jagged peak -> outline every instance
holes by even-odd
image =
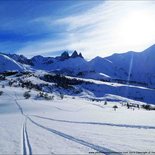
[[[79,57],[83,58],[82,54],[80,52],[78,55],[78,52],[76,50],[72,53],[71,58],[75,58]]]
[[[63,56],[69,56],[68,52],[66,51],[65,51],[60,55]]]
[[[72,53],[71,58],[75,58],[79,56],[76,50]]]
[[[82,53],[79,53],[79,57],[83,58]]]
[[[56,57],[57,58],[62,61],[63,61],[70,58],[75,58],[79,57],[83,58],[83,57],[81,53],[77,54],[79,53],[75,50],[74,52],[73,50],[73,54],[72,52],[71,57],[68,52],[69,51],[65,51],[60,55],[62,56]]]
[[[61,54],[60,59],[63,60],[70,58],[70,57],[67,51],[65,51]]]

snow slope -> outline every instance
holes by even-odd
[[[155,85],[155,69],[154,71],[155,65],[154,61],[155,57],[155,45],[152,46],[142,52],[139,53],[135,52],[129,52],[122,54],[115,54],[111,56],[106,58],[106,59],[110,60],[114,64],[116,68],[114,71],[116,71],[118,75],[119,74],[121,79],[124,79],[133,81],[144,82],[149,84],[150,85]]]
[[[145,86],[131,84],[111,82],[107,82],[98,80],[81,78],[68,76],[59,76],[52,73],[52,74],[46,72],[38,71],[35,73],[31,73],[23,74],[15,76],[7,77],[9,79],[15,81],[14,86],[22,85],[23,83],[27,83],[27,82],[31,83],[32,87],[37,89],[42,90],[48,93],[55,92],[59,94],[61,93],[67,95],[74,96],[78,96],[84,98],[88,98],[90,99],[97,98],[97,100],[105,100],[105,99],[109,94],[115,96],[120,96],[123,98],[126,98],[149,104],[154,104],[155,106],[155,89],[149,88]],[[119,101],[120,100],[116,98],[115,100]],[[134,103],[133,101],[130,102]],[[123,100],[126,101],[125,99]]]
[[[18,63],[14,60],[5,55],[0,54],[0,72],[11,71],[23,71],[24,69],[24,67],[20,64]]]
[[[65,76],[70,79],[75,79],[79,80],[84,81],[84,83],[78,86],[81,88],[86,90],[90,93],[90,97],[93,98],[93,97],[98,98],[103,98],[108,94],[112,94],[118,96],[116,95],[123,97],[134,100],[137,100],[142,102],[146,102],[149,104],[155,104],[155,89],[147,88],[149,87],[144,87],[136,85],[123,84],[111,82],[105,82],[97,80],[90,79],[86,79],[73,77]]]
[[[141,109],[135,109],[134,111],[123,106],[118,102],[109,102],[106,106],[103,102],[97,103],[78,98],[73,99],[67,95],[62,101],[56,94],[53,94],[55,97],[53,101],[48,101],[36,99],[37,92],[33,90],[31,92],[31,98],[26,100],[23,96],[23,93],[28,90],[21,88],[17,88],[5,86],[6,87],[0,89],[4,92],[2,96],[0,96],[0,134],[1,132],[0,150],[1,154],[67,154],[86,154],[99,152],[103,154],[109,154],[109,152],[115,152],[125,154],[125,152],[153,152],[155,149],[154,142],[155,144],[155,126],[154,111],[148,111]],[[119,108],[115,111],[112,109],[113,105],[117,105]],[[5,84],[5,82],[1,82],[1,84]]]

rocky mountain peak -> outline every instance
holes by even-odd
[[[82,53],[79,53],[79,57],[83,58]]]
[[[75,58],[79,56],[76,50],[72,53],[71,58]]]
[[[83,58],[82,54],[80,53],[78,54],[76,50],[72,53],[71,58],[75,58],[79,57]]]
[[[66,51],[62,53],[60,57],[62,61],[63,60],[70,58],[68,52]]]

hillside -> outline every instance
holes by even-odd
[[[139,53],[135,52],[129,52],[122,54],[115,54],[111,56],[106,58],[107,59],[112,62],[115,65],[117,74],[120,74],[120,78],[123,79],[127,79],[132,81],[136,81],[148,83],[151,87],[151,85],[155,85],[155,69],[154,71],[155,65],[154,61],[155,59],[155,45],[152,46],[142,52]]]
[[[24,67],[20,64],[14,60],[5,55],[0,54],[0,72],[3,73],[1,72],[12,71],[21,71],[19,72],[24,71]]]
[[[87,154],[95,152],[101,153],[106,155],[109,154],[127,154],[124,152],[153,152],[155,148],[154,144],[155,126],[154,111],[145,110],[141,105],[147,103],[141,103],[118,95],[106,94],[103,99],[98,102],[90,92],[90,90],[85,88],[81,94],[82,96],[67,95],[67,94],[62,95],[62,92],[68,91],[68,89],[51,89],[50,93],[43,92],[49,90],[48,88],[54,88],[55,86],[53,82],[46,82],[40,79],[36,76],[24,75],[21,78],[17,73],[17,76],[6,77],[6,80],[0,82],[1,87],[0,90],[0,115],[1,113],[0,122],[0,131],[1,135],[0,148],[2,154],[21,154],[25,155],[40,154]],[[92,85],[98,84],[102,85],[100,81],[91,81],[85,86],[92,88]],[[35,84],[41,85],[42,91],[39,87],[35,87],[30,90],[30,86],[35,86],[27,83],[28,80]],[[107,85],[107,91],[109,87],[120,87],[117,83],[110,86],[104,83],[103,85]],[[127,108],[127,103],[134,103],[134,106]],[[23,86],[19,84],[23,79]],[[144,92],[143,88],[137,88]],[[24,94],[31,94],[29,96]],[[115,110],[114,107],[118,107]]]

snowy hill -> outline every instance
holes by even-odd
[[[140,53],[134,52],[129,52],[122,54],[115,54],[111,56],[106,58],[107,59],[113,63],[115,67],[115,70],[112,70],[118,73],[117,74],[121,75],[117,77],[121,79],[135,81],[144,82],[150,85],[155,85],[155,69],[154,71],[155,65],[154,61],[155,59],[155,45],[154,45]]]
[[[142,52],[136,52],[130,51],[126,53],[120,54],[114,54],[111,56],[103,58],[99,57],[98,56],[93,59],[87,63],[83,64],[82,68],[86,68],[88,70],[84,72],[83,73],[83,78],[89,78],[101,80],[109,80],[118,82],[128,82],[137,84],[139,83],[144,85],[148,85],[150,87],[155,87],[155,69],[154,71],[155,65],[154,61],[155,59],[155,45],[154,45],[149,48],[145,50]]]
[[[114,93],[116,88],[118,91],[124,91],[125,87],[121,84],[107,83],[95,80],[85,80],[87,83],[80,85],[73,86],[78,87],[83,87],[83,91],[80,96],[75,94],[69,95],[66,92],[73,89],[69,87],[65,89],[58,87],[55,90],[56,85],[52,82],[46,82],[42,80],[35,73],[35,75],[28,73],[27,74],[15,75],[6,77],[6,79],[2,81],[0,80],[0,132],[1,134],[0,149],[1,154],[20,154],[24,155],[41,154],[89,154],[92,152],[97,152],[104,155],[120,154],[121,155],[127,152],[150,152],[154,152],[155,148],[155,137],[154,139],[155,131],[155,126],[154,111],[144,109],[141,104],[146,104],[117,95],[110,94],[112,88]],[[133,90],[146,93],[152,94],[152,101],[154,100],[155,96],[153,95],[154,91],[147,88],[136,87]],[[93,92],[97,94],[107,93],[102,100],[98,101]],[[135,106],[127,108],[127,104],[131,103]],[[28,99],[24,94],[29,94]],[[30,91],[30,85],[32,88]],[[115,110],[114,107],[118,107]],[[130,92],[134,94],[133,91]]]
[[[24,69],[24,67],[14,60],[5,55],[0,54],[0,72],[11,71],[23,71]]]

